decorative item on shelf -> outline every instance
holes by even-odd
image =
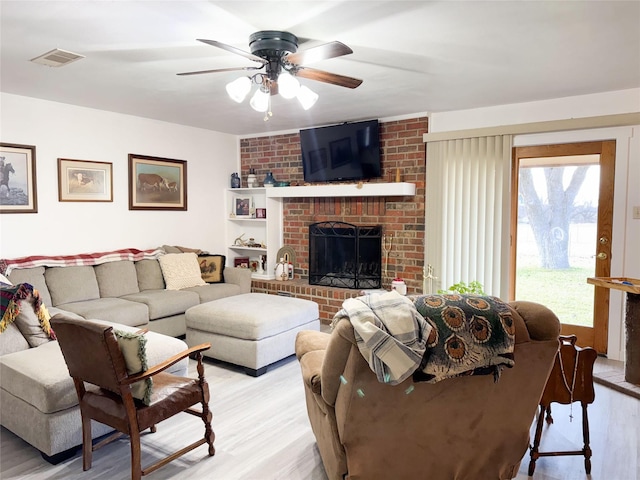
[[[254,188],[258,186],[257,179],[254,168],[250,168],[250,171],[247,178],[247,187],[250,188]]]
[[[277,187],[285,187],[290,186],[290,182],[284,181],[277,181],[275,185]]]
[[[256,213],[255,202],[253,198],[252,196],[251,201],[249,212],[251,218],[254,219],[256,218]]]
[[[260,259],[262,271],[262,273],[266,273],[267,261],[267,255],[260,255]]]
[[[237,197],[234,202],[235,208],[235,217],[243,217],[250,218],[250,206],[253,200],[252,197]]]
[[[271,171],[268,171],[263,182],[264,187],[274,187],[276,180],[275,180]]]
[[[256,242],[254,238],[249,238],[249,240],[246,244],[247,247],[252,248],[259,248],[263,247],[263,244],[258,242]]]
[[[241,180],[237,172],[235,172],[231,174],[231,178],[230,183],[231,188],[240,188],[241,186]]]
[[[407,287],[403,279],[399,278],[395,278],[392,282],[391,288],[396,291],[401,295],[406,295],[407,293]]]
[[[234,240],[234,246],[245,246],[247,245],[247,241],[243,239],[243,238],[245,234],[244,233],[242,234]]]
[[[235,257],[234,260],[234,267],[241,268],[249,268],[249,257]]]
[[[275,279],[279,281],[287,281],[289,277],[288,268],[288,264],[289,263],[285,262],[284,258],[280,258],[280,260],[277,264],[275,268]]]
[[[287,275],[288,279],[293,279],[294,275],[296,260],[296,255],[294,249],[290,246],[283,246],[278,250],[277,254],[277,258],[282,258],[287,265],[286,270]]]
[[[294,276],[294,268],[292,263],[290,261],[288,264],[288,278],[289,280],[293,280]]]
[[[262,219],[266,219],[266,208],[256,208],[255,210],[256,218]]]
[[[249,270],[250,268],[251,272],[258,273],[258,267],[259,263],[260,263],[258,259],[252,258],[249,261]]]
[[[263,255],[260,255],[257,260],[257,263],[255,272],[260,275],[262,275],[265,273],[264,268],[264,264]]]

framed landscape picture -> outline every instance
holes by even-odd
[[[59,201],[64,202],[113,202],[112,163],[91,161],[64,159],[58,158],[58,185]]]
[[[37,213],[36,165],[35,146],[4,143],[0,143],[0,213]]]
[[[139,155],[129,154],[129,210],[187,210],[187,161]]]

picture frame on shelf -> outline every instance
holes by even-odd
[[[134,154],[129,154],[129,210],[170,210],[187,211],[187,161]]]
[[[249,257],[246,257],[243,256],[239,257],[235,257],[234,260],[234,267],[239,268],[249,268]]]
[[[58,194],[60,202],[113,202],[112,163],[104,162],[58,158]]]
[[[256,208],[255,210],[256,218],[261,219],[266,219],[267,217],[267,215],[266,208]]]
[[[251,204],[252,200],[250,196],[238,196],[234,198],[234,213],[236,217],[243,218],[251,218]]]
[[[37,213],[36,158],[36,146],[7,143],[0,143],[0,213]]]

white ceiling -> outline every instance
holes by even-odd
[[[0,1],[0,91],[242,135],[259,134],[350,121],[532,101],[640,87],[640,1],[372,1],[89,1]],[[243,74],[239,72],[177,77],[177,72],[257,65],[241,56],[198,42],[196,38],[214,39],[249,52],[248,36],[257,30],[285,30],[301,38],[299,50],[337,39],[353,48],[353,54],[316,63],[311,67],[363,79],[363,84],[355,90],[302,79],[302,83],[319,93],[320,99],[310,111],[303,111],[296,100],[273,99],[273,117],[267,122],[245,102],[239,105],[226,96],[225,84]],[[29,60],[56,47],[87,57],[59,69],[36,65]]]

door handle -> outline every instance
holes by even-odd
[[[602,252],[601,252],[597,254],[597,259],[601,260],[605,260],[608,257],[606,253]]]

